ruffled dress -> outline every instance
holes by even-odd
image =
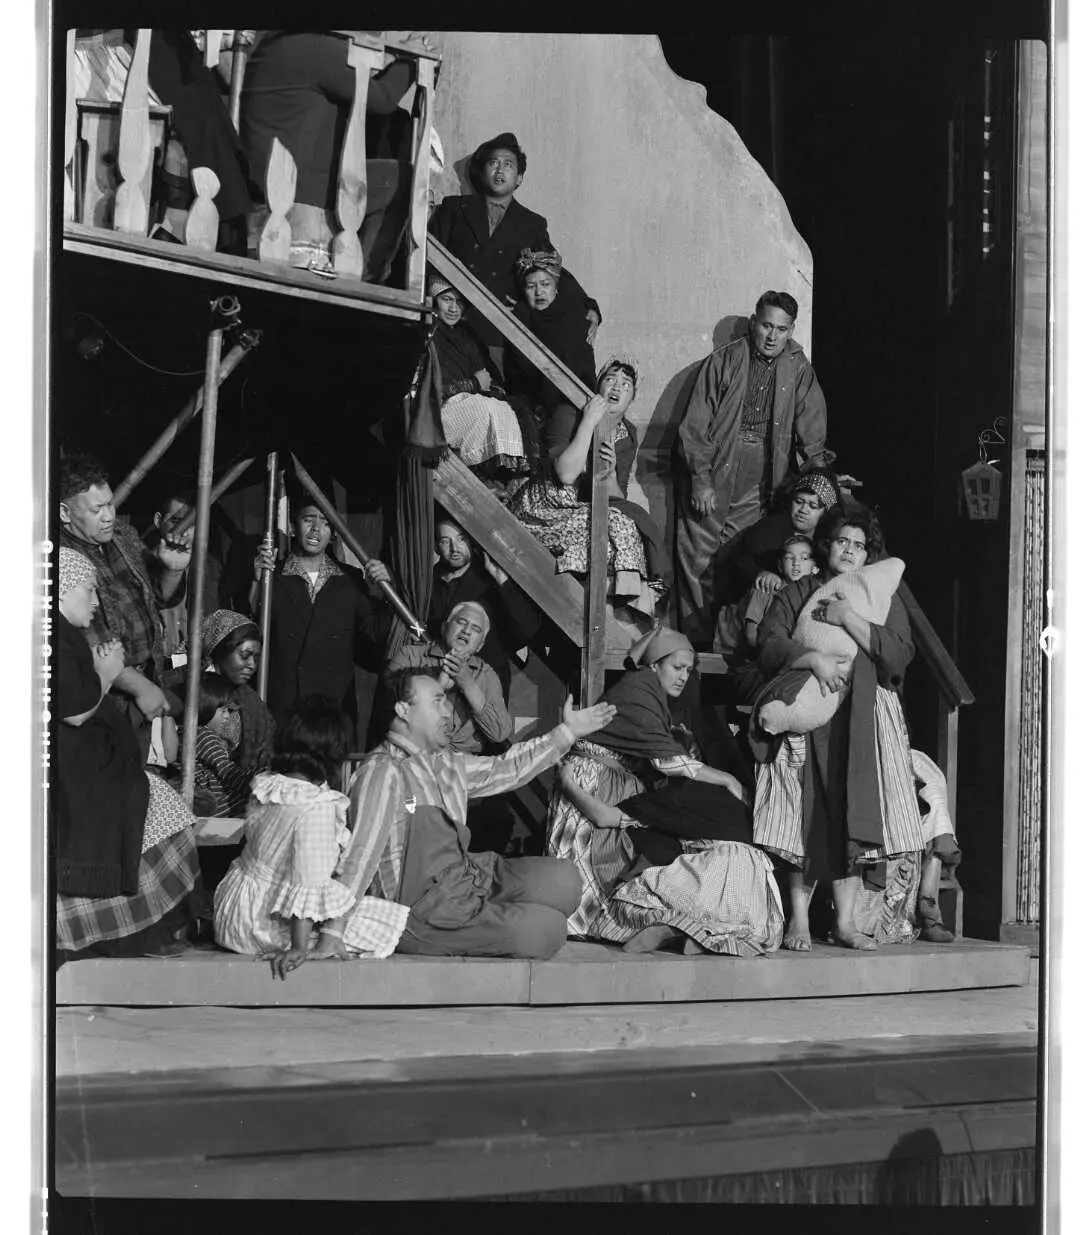
[[[306,918],[318,923],[345,916],[344,943],[349,953],[382,958],[392,954],[407,921],[408,907],[366,894],[358,898],[333,876],[341,854],[351,837],[345,822],[349,798],[327,786],[266,771],[254,777],[246,819],[244,852],[234,861],[214,896],[214,934],[220,946],[236,952],[253,955],[291,947],[291,918]],[[318,929],[312,931],[309,947],[318,941]]]

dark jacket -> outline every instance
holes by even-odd
[[[478,195],[446,197],[437,208],[429,221],[429,230],[503,304],[516,302],[520,296],[514,273],[514,263],[523,249],[553,249],[545,218],[512,200],[495,232],[489,235],[486,199]],[[487,347],[505,345],[505,337],[478,314],[471,323],[477,335]],[[559,288],[570,286],[585,296],[577,282],[564,266]],[[585,304],[599,313],[598,304],[586,295]]]
[[[680,479],[692,496],[701,496],[712,488],[717,496],[716,520],[722,520],[731,501],[736,449],[750,363],[750,339],[746,335],[716,349],[703,363],[678,432],[677,450],[682,462]],[[825,398],[810,363],[800,345],[791,340],[777,359],[771,423],[771,467],[766,477],[771,491],[778,486],[790,468],[794,446],[807,459],[816,460],[825,452],[827,422]]]
[[[525,645],[539,633],[543,616],[511,579],[500,585],[480,566],[473,561],[463,574],[449,581],[437,573],[433,575],[431,598],[428,611],[427,630],[431,638],[437,638],[451,609],[460,602],[473,601],[482,604],[491,619],[491,629],[481,650],[482,656],[499,678],[505,697],[509,685],[511,654]]]
[[[326,579],[312,604],[306,580],[298,575],[276,575],[273,588],[269,646],[268,707],[278,723],[284,711],[297,699],[312,694],[323,694],[334,700],[354,719],[357,713],[354,667],[357,663],[373,672],[380,669],[392,619],[389,607],[378,605],[367,595],[359,572],[347,566],[340,566],[344,574]]]
[[[577,284],[567,284],[564,276],[560,277],[558,293],[554,301],[544,310],[533,310],[523,299],[514,309],[515,316],[591,390],[596,387],[596,365],[593,347],[587,340],[587,323],[585,314],[589,304]],[[512,394],[544,407],[549,414],[554,408],[566,405],[566,398],[539,370],[516,349],[507,348],[505,368],[508,387]]]

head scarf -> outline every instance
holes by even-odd
[[[230,610],[220,609],[208,614],[203,625],[203,646],[202,651],[204,668],[210,665],[213,652],[229,634],[243,626],[255,624],[250,617]]]
[[[610,370],[615,369],[625,370],[629,373],[636,394],[638,382],[639,367],[636,359],[628,354],[622,353],[616,353],[609,356],[597,373],[597,388]]]
[[[65,546],[60,546],[58,556],[57,596],[62,598],[68,591],[80,585],[86,585],[92,588],[96,586],[96,571],[94,566],[84,554]]]
[[[791,490],[792,497],[798,493],[813,493],[822,501],[825,510],[829,510],[839,502],[838,486],[830,474],[820,469],[809,469],[797,479]]]
[[[528,273],[536,269],[545,271],[557,279],[561,275],[562,261],[561,255],[554,249],[549,251],[524,249],[520,253],[514,265],[519,279],[524,279]]]
[[[680,632],[659,624],[647,635],[632,646],[627,655],[627,662],[634,665],[650,666],[671,653],[682,650],[694,652],[693,646],[688,638]]]
[[[444,278],[437,274],[432,274],[429,280],[428,294],[433,301],[444,292],[448,290],[453,290],[451,284]]]

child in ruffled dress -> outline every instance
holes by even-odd
[[[214,893],[214,926],[216,942],[226,949],[270,959],[273,974],[282,978],[309,959],[328,959],[340,954],[339,942],[350,956],[387,957],[394,951],[408,917],[408,907],[371,896],[357,897],[333,877],[341,852],[350,839],[345,817],[350,799],[335,787],[348,746],[348,728],[343,712],[328,699],[310,695],[292,707],[276,737],[271,770],[255,775],[245,823],[246,846]],[[344,932],[338,941],[319,930],[322,923],[345,916]]]

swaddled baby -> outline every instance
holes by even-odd
[[[854,659],[858,650],[856,643],[844,628],[819,620],[814,616],[824,603],[839,591],[859,616],[876,625],[885,623],[894,594],[904,571],[904,562],[898,558],[887,558],[862,568],[835,576],[815,591],[800,612],[792,636],[793,641],[811,651],[820,651]],[[756,723],[766,734],[809,733],[832,720],[844,693],[822,692],[817,679],[811,674],[791,703],[785,703],[766,690],[755,704]]]

